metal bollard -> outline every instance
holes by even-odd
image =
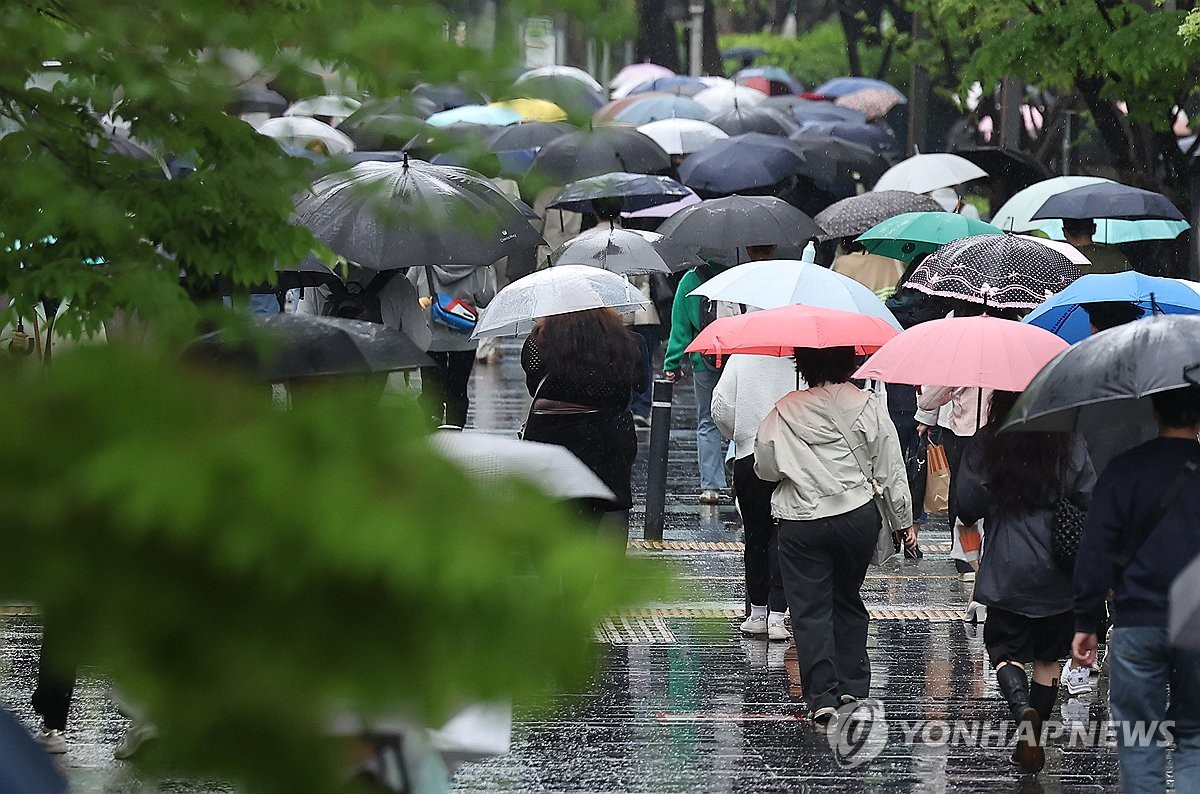
[[[644,532],[644,540],[663,540],[667,476],[667,469],[673,388],[672,380],[656,379],[653,384],[649,451]]]

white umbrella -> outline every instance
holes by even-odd
[[[666,152],[672,155],[689,154],[702,150],[715,141],[730,137],[723,130],[707,122],[683,118],[671,118],[651,122],[638,127],[638,131],[655,141]]]
[[[571,452],[564,447],[479,432],[439,431],[431,436],[430,443],[436,452],[460,466],[471,478],[492,483],[511,477],[529,483],[555,499],[573,499],[592,498],[610,500],[615,498],[613,492],[582,462]]]
[[[632,212],[621,212],[622,218],[669,218],[679,211],[694,204],[700,203],[701,199],[692,191],[689,195],[677,201]]]
[[[796,304],[854,312],[883,319],[898,330],[903,330],[893,315],[871,290],[854,280],[816,264],[792,260],[766,260],[736,266],[714,276],[689,294],[766,309]]]
[[[727,85],[723,84],[705,89],[692,97],[693,100],[707,108],[714,114],[722,113],[740,107],[752,107],[765,102],[768,97],[766,93],[749,87],[731,83]]]
[[[623,89],[630,89],[641,83],[661,77],[669,77],[675,74],[672,70],[657,64],[649,63],[633,63],[624,67],[611,79],[609,86],[613,91],[613,98],[619,98],[618,94]]]
[[[1084,266],[1090,266],[1092,262],[1079,249],[1067,242],[1055,240],[1029,235],[1018,234],[1017,237],[1040,244],[1060,253],[1074,264]]]
[[[300,100],[284,111],[283,116],[296,116],[306,117],[321,116],[340,118],[346,118],[360,108],[362,103],[354,98],[338,95],[324,95]]]
[[[561,65],[548,65],[531,69],[523,73],[515,80],[514,85],[518,85],[527,80],[541,76],[559,76],[573,79],[598,92],[603,92],[603,87],[588,72],[576,67]]]
[[[472,338],[522,335],[531,331],[537,319],[548,316],[605,307],[627,314],[652,308],[641,292],[620,275],[587,265],[564,265],[536,272],[521,278],[502,289],[482,312]]]
[[[329,125],[312,118],[303,116],[268,119],[256,129],[259,133],[273,138],[280,142],[305,147],[314,142],[320,142],[330,155],[347,154],[354,151],[354,143],[349,137]]]
[[[987,176],[987,172],[965,158],[953,154],[937,153],[933,154],[917,154],[897,164],[884,173],[874,187],[873,191],[900,190],[916,193],[927,193],[940,188],[949,187]]]

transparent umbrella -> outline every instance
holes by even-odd
[[[650,308],[650,304],[638,289],[630,284],[624,277],[608,271],[585,265],[563,265],[539,271],[519,279],[502,289],[482,312],[472,338],[522,335],[531,331],[539,318],[578,311],[607,307],[626,314]]]
[[[666,273],[704,264],[695,251],[652,232],[615,228],[594,230],[577,236],[563,245],[551,255],[551,263],[555,266],[575,264],[601,268],[618,274],[631,275],[655,273]]]

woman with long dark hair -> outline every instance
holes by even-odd
[[[1073,433],[998,432],[1019,395],[994,391],[987,423],[969,442],[953,479],[961,520],[968,526],[986,517],[987,530],[973,598],[989,608],[983,636],[999,686],[1021,728],[1013,758],[1026,772],[1037,773],[1044,765],[1044,751],[1037,741],[1042,723],[1049,719],[1058,692],[1059,659],[1069,654],[1074,627],[1072,573],[1061,569],[1054,558],[1051,539],[1057,506],[1063,499],[1086,511],[1096,479],[1083,437]],[[1033,685],[1028,682],[1025,664],[1033,661]]]
[[[523,437],[527,440],[562,445],[584,462],[616,494],[613,501],[587,500],[582,507],[585,514],[598,520],[604,512],[630,509],[631,505],[631,471],[637,450],[636,432],[629,408],[631,389],[644,388],[644,374],[640,372],[639,346],[615,310],[600,308],[544,317],[522,347],[521,362],[533,401]]]
[[[759,427],[754,450],[754,472],[763,480],[778,483],[771,498],[771,514],[779,520],[778,541],[779,565],[795,638],[801,676],[814,725],[828,726],[840,705],[868,696],[871,672],[867,646],[869,616],[860,592],[885,517],[891,527],[907,529],[906,545],[913,546],[916,540],[907,475],[896,432],[883,403],[849,381],[857,365],[853,347],[794,350],[797,369],[809,388],[792,392],[778,401]],[[881,493],[881,503],[888,516],[881,516],[874,500],[877,487]]]

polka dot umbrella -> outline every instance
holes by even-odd
[[[1016,236],[991,234],[964,238],[941,247],[920,264],[905,285],[930,295],[966,301],[997,308],[1034,308],[1081,276],[1080,271],[1067,257],[1050,248]]]

